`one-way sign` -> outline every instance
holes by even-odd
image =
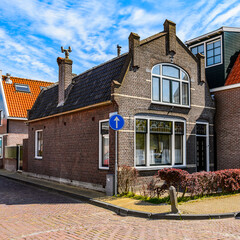
[[[109,123],[109,124],[112,129],[117,131],[118,130],[122,129],[124,125],[124,120],[122,116],[117,114],[115,115],[114,115],[110,118]]]

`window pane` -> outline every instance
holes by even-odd
[[[162,75],[171,77],[176,78],[180,78],[180,73],[179,69],[176,68],[171,66],[162,66],[162,71],[163,71]]]
[[[159,78],[157,77],[152,77],[152,99],[158,101],[160,100],[160,93]]]
[[[207,58],[210,57],[214,56],[213,55],[213,50],[209,50],[208,52],[207,50]]]
[[[189,105],[189,99],[188,95],[189,93],[188,88],[188,84],[186,83],[182,83],[182,104],[185,105]]]
[[[175,135],[175,165],[182,165],[183,163],[183,135]]]
[[[147,133],[147,120],[141,119],[136,119],[136,132],[141,133]]]
[[[37,134],[37,156],[42,156],[43,150],[43,132],[42,131],[38,131]]]
[[[213,49],[213,43],[209,43],[211,44],[207,44],[207,50]]]
[[[208,125],[204,124],[196,124],[196,134],[199,135],[206,135],[206,126]]]
[[[153,75],[154,74],[160,75],[160,65],[158,65],[154,67],[152,71]]]
[[[175,81],[172,81],[172,103],[176,103],[179,104],[180,102],[180,83]]]
[[[221,56],[219,55],[214,57],[214,62],[216,63],[220,63],[221,61]]]
[[[19,84],[15,84],[15,87],[16,91],[25,92],[30,92],[29,86],[27,85]]]
[[[175,134],[182,135],[184,134],[184,123],[182,122],[175,122]]]
[[[191,48],[192,53],[196,55],[197,53],[197,47],[193,47],[195,48]]]
[[[209,66],[213,64],[213,57],[209,58],[207,60],[207,66]]]
[[[198,46],[198,53],[204,54],[204,45],[202,44],[203,45]]]
[[[162,94],[163,102],[170,102],[170,81],[165,79],[163,79],[162,86],[163,89],[162,92],[163,90]]]
[[[101,125],[101,132],[102,136],[104,134],[109,134],[109,122],[102,122]]]
[[[181,71],[181,78],[182,80],[186,80],[187,82],[188,78],[187,74],[185,74],[185,73]]]
[[[150,157],[151,155],[150,161],[150,165],[171,165],[171,135],[157,134],[150,133]]]
[[[220,39],[219,41],[214,42],[214,48],[219,47],[220,47],[221,43]]]
[[[109,135],[107,134],[103,135],[102,136],[102,166],[107,167],[109,166]]]
[[[215,48],[214,51],[214,55],[220,55],[221,53],[221,48]]]
[[[172,122],[166,121],[150,120],[150,132],[153,133],[157,133],[172,134]]]
[[[136,133],[136,165],[139,166],[145,166],[146,164],[146,136],[148,136],[144,133]]]

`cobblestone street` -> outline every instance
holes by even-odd
[[[83,239],[175,239],[240,239],[240,220],[230,219],[219,220],[185,221],[152,220],[130,217],[125,217],[119,216],[112,212],[71,198],[50,192],[0,177],[0,239]]]

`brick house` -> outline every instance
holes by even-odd
[[[200,54],[196,56],[186,47],[176,35],[176,26],[173,22],[166,20],[164,24],[164,31],[143,40],[136,33],[131,33],[129,37],[129,51],[109,61],[91,69],[77,76],[72,79],[72,61],[67,58],[58,58],[59,72],[59,83],[41,92],[29,114],[28,172],[43,177],[77,184],[104,191],[106,186],[106,174],[114,174],[115,149],[114,131],[109,128],[108,122],[110,113],[117,112],[124,117],[125,125],[123,129],[118,132],[118,166],[127,165],[138,169],[142,180],[154,175],[160,169],[167,167],[175,167],[185,169],[190,172],[214,169],[214,152],[213,123],[215,108],[205,77],[204,57]]]
[[[11,77],[8,73],[7,76],[2,75],[2,71],[0,71],[0,117],[1,115],[0,124],[0,168],[4,168],[7,170],[14,171],[22,169],[22,151],[23,139],[28,138],[28,128],[25,123],[27,119],[27,109],[31,109],[31,108],[42,88],[48,86],[53,83],[13,77]],[[16,146],[20,146],[17,149]]]
[[[217,164],[217,169],[223,169],[240,168],[240,112],[239,108],[240,98],[240,53],[238,56],[228,76],[226,81],[225,86],[217,88],[211,89],[211,93],[215,95],[214,96],[216,103],[216,123],[215,121],[216,132]]]

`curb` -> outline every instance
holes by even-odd
[[[58,193],[67,196],[86,202],[90,204],[110,210],[121,216],[130,216],[150,219],[157,220],[157,219],[168,220],[203,220],[218,219],[233,218],[240,219],[240,212],[233,213],[213,214],[184,214],[176,213],[178,214],[168,213],[154,213],[132,210],[128,209],[115,205],[97,200],[84,196],[70,192],[58,189],[51,187],[45,186],[22,179],[15,178],[10,176],[2,175],[0,173],[0,176],[19,182],[40,188],[49,191]]]

